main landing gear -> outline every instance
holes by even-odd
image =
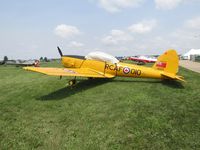
[[[73,86],[77,83],[76,79],[72,79],[74,80],[69,80],[68,83],[68,85],[72,87]]]
[[[68,81],[68,84],[70,87],[75,86],[76,82],[77,84],[76,77],[73,79]]]
[[[67,85],[71,87],[74,86],[75,86],[76,82],[77,84],[76,77],[73,78],[75,79],[69,80]],[[62,76],[60,76],[60,81],[62,78]]]

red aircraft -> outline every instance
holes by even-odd
[[[158,60],[156,58],[152,58],[144,56],[141,56],[137,57],[130,57],[127,59],[134,61],[135,61],[139,64],[152,63],[154,63]]]

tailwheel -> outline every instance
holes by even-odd
[[[69,86],[74,86],[76,84],[76,80],[74,78],[72,81],[71,79],[68,83]]]

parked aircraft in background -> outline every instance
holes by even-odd
[[[71,76],[75,78],[69,81],[69,85],[74,85],[76,82],[76,77],[99,78],[113,78],[119,76],[125,77],[144,78],[168,79],[173,80],[177,80],[184,81],[182,76],[177,75],[178,72],[179,62],[178,56],[175,50],[170,50],[166,51],[163,55],[159,56],[157,62],[151,67],[147,67],[131,64],[120,62],[114,57],[108,54],[101,52],[94,52],[90,53],[85,57],[81,56],[63,55],[59,47],[58,46],[58,50],[61,56],[62,65],[66,68],[58,68],[36,67],[24,67],[25,70],[33,71],[53,76]]]
[[[9,60],[5,62],[6,65],[10,65],[21,66],[32,66],[39,67],[39,62],[40,64],[39,60]]]
[[[138,56],[140,57],[130,57],[127,59],[134,61],[138,62],[136,63],[139,64],[143,64],[150,63],[154,63],[158,60],[155,58],[143,56]]]

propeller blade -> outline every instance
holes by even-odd
[[[63,56],[61,49],[57,46],[58,51],[61,57]]]

